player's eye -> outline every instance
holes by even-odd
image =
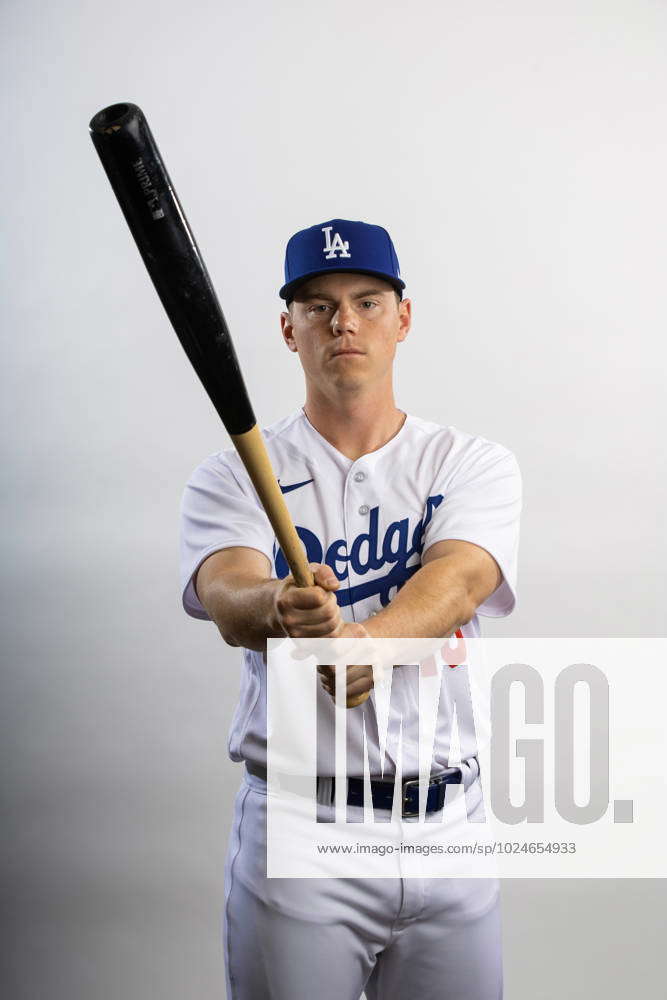
[[[324,304],[315,304],[310,307],[310,312],[320,313],[326,310],[328,306]]]
[[[377,305],[376,301],[370,300],[363,300],[362,305],[367,312],[370,308],[371,309]]]

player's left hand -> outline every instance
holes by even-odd
[[[373,674],[371,665],[351,665],[347,667],[346,680],[346,699],[347,703],[361,695],[369,693],[373,686]],[[330,696],[335,700],[335,667],[320,664],[317,668],[322,685]],[[363,624],[345,623],[335,638],[357,638],[362,639],[371,637]]]

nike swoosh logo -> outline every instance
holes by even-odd
[[[286,486],[281,485],[279,480],[278,480],[282,493],[285,494],[292,491],[304,486],[314,481],[314,479],[310,479],[296,484]]]

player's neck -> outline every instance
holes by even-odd
[[[385,393],[379,398],[369,394],[334,400],[310,393],[304,406],[306,416],[313,427],[340,452],[353,461],[382,447],[398,433],[406,418],[405,413],[397,408],[392,393]]]

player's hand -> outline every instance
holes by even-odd
[[[346,672],[346,701],[349,707],[360,695],[367,695],[373,686],[373,674],[371,665],[349,665]],[[317,668],[322,685],[329,695],[335,700],[335,670],[332,666],[320,665]],[[348,638],[369,639],[370,635],[362,624],[344,623],[336,638]]]
[[[314,578],[314,587],[297,587],[291,575],[284,579],[275,594],[274,605],[276,619],[286,635],[297,638],[337,637],[344,625],[335,596],[335,592],[340,584],[332,569],[328,565],[318,564],[309,564]]]

